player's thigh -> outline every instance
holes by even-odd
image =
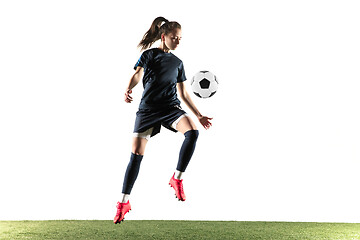
[[[132,148],[132,153],[136,154],[137,155],[144,155],[145,151],[146,145],[148,141],[146,138],[140,137],[133,137]]]
[[[184,117],[180,119],[179,123],[177,124],[176,129],[180,132],[184,134],[186,132],[190,130],[197,130],[195,123],[192,120],[189,116],[184,116]]]

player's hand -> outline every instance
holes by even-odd
[[[198,118],[200,123],[201,123],[201,124],[206,130],[210,128],[212,125],[213,124],[209,121],[213,119],[214,118],[210,118],[205,116],[202,116]]]
[[[132,92],[132,90],[131,89],[127,89],[125,93],[125,101],[126,103],[130,103],[134,100],[133,99],[130,95]]]

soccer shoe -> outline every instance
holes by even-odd
[[[169,185],[174,188],[176,197],[180,200],[178,201],[185,201],[186,199],[185,193],[184,193],[182,181],[184,180],[179,180],[174,178],[175,172],[173,176],[170,180]]]
[[[125,214],[131,210],[131,206],[129,202],[129,201],[126,203],[122,203],[118,202],[116,208],[117,206],[117,211],[116,215],[114,219],[114,223],[117,224],[117,223],[121,224],[120,223],[125,220],[124,219]]]

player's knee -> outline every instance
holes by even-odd
[[[139,137],[135,137],[133,138],[132,149],[132,153],[134,153],[136,155],[144,155],[147,142],[147,139],[145,138]]]
[[[132,149],[132,153],[136,155],[144,155],[144,152],[146,152],[142,149],[137,147],[133,147]]]
[[[190,130],[184,133],[185,138],[189,140],[189,141],[196,142],[198,138],[199,134],[199,131],[197,130]]]
[[[146,149],[138,145],[134,145],[132,148],[132,153],[136,155],[144,155],[145,150]]]

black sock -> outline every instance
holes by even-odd
[[[143,156],[144,155],[137,155],[133,153],[131,153],[131,156],[129,164],[128,164],[124,179],[122,193],[126,194],[130,194],[134,184],[137,178],[139,172],[140,166]]]
[[[180,150],[178,163],[176,171],[177,170],[183,172],[185,172],[185,170],[187,167],[195,149],[197,139],[199,134],[198,130],[190,130],[184,133],[185,138],[181,148]]]

